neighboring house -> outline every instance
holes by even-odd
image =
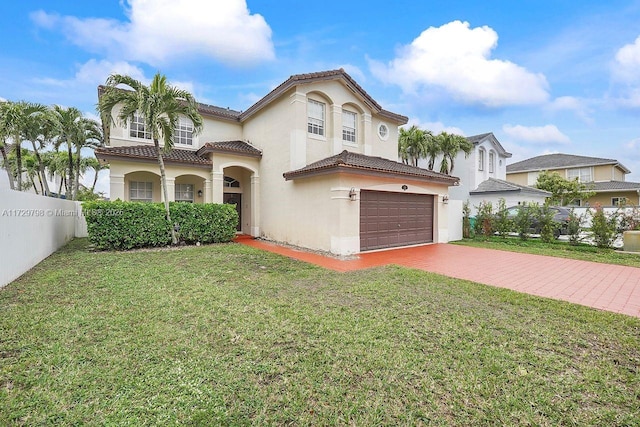
[[[494,208],[498,206],[499,200],[504,199],[507,207],[526,203],[543,203],[550,193],[524,185],[514,185],[506,181],[507,159],[511,157],[511,153],[507,152],[492,132],[468,137],[467,140],[473,144],[473,149],[469,156],[459,153],[455,160],[453,173],[460,178],[459,185],[450,187],[449,194],[453,200],[469,201],[469,205],[473,216],[481,202],[491,202]]]
[[[458,178],[397,163],[398,127],[408,122],[405,116],[385,110],[344,71],[340,69],[292,76],[244,112],[200,104],[199,109],[204,118],[203,133],[194,137],[191,123],[183,120],[174,138],[175,148],[165,157],[169,201],[235,203],[240,217],[239,232],[292,245],[346,255],[368,250],[417,244],[448,241],[446,198],[449,186],[457,182]],[[127,127],[112,126],[108,147],[95,149],[97,158],[110,164],[110,198],[135,201],[161,201],[160,179],[155,149],[143,122],[136,116]]]
[[[617,160],[566,154],[548,154],[535,157],[512,164],[507,167],[507,180],[520,185],[534,185],[541,171],[558,172],[562,177],[571,180],[576,178],[597,194],[586,200],[579,201],[579,205],[592,205],[599,204],[603,206],[618,206],[624,203],[635,205],[639,205],[640,183],[625,181],[625,177],[630,171]]]

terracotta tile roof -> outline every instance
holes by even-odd
[[[297,85],[329,80],[342,80],[346,86],[350,88],[354,93],[359,94],[374,112],[390,120],[395,122],[399,125],[406,124],[408,120],[407,116],[400,115],[383,109],[351,76],[342,69],[292,75],[286,81],[282,83],[261,99],[241,114],[240,120],[243,121],[278,97],[284,92]]]
[[[157,161],[157,151],[155,146],[147,145],[139,145],[135,146],[101,147],[95,149],[95,154],[98,159],[122,158]],[[170,163],[175,163],[190,164],[209,167],[213,164],[209,159],[199,156],[196,152],[188,150],[174,148],[168,153],[163,153],[163,161]]]
[[[321,173],[329,173],[339,171],[353,171],[376,172],[387,174],[416,177],[431,181],[441,182],[450,185],[454,185],[459,182],[459,178],[412,166],[379,157],[375,157],[351,152],[345,150],[339,154],[321,160],[310,164],[300,169],[287,172],[283,174],[286,180],[290,180],[310,175]]]
[[[492,178],[484,181],[475,189],[469,192],[469,194],[499,193],[504,192],[520,192],[533,194],[537,194],[543,196],[551,196],[550,192],[527,186],[517,184],[503,180]]]
[[[630,170],[614,159],[599,158],[567,154],[557,153],[538,156],[508,165],[506,169],[507,173],[536,171],[593,166],[602,165],[617,165],[626,173],[630,173]]]
[[[237,140],[235,141],[229,141],[209,142],[203,145],[196,153],[201,156],[207,153],[218,152],[227,153],[231,153],[254,157],[262,158],[262,152],[258,149],[246,142]]]

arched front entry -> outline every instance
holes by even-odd
[[[219,198],[220,202],[224,203],[235,204],[239,217],[238,232],[251,235],[256,237],[259,236],[259,196],[259,180],[255,171],[245,167],[237,165],[227,165],[222,168],[222,173],[214,173],[214,187],[219,185],[218,189],[214,188],[214,192],[219,194]],[[217,180],[215,176],[218,175]]]

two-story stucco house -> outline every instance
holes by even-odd
[[[240,216],[239,232],[278,242],[345,255],[376,249],[448,241],[446,196],[449,186],[457,182],[457,178],[397,162],[398,127],[408,122],[405,116],[385,110],[344,71],[340,69],[292,76],[244,112],[200,104],[199,109],[204,118],[204,130],[199,136],[193,135],[191,122],[183,121],[174,136],[174,149],[164,156],[170,201],[235,203]],[[155,150],[142,121],[136,117],[125,127],[111,127],[108,147],[96,149],[96,157],[110,164],[110,198],[132,201],[161,201],[161,188]]]
[[[640,199],[640,183],[625,181],[625,175],[631,172],[617,160],[558,153],[538,156],[512,164],[507,166],[507,180],[520,185],[534,185],[539,175],[542,171],[556,172],[568,180],[577,179],[584,184],[596,194],[587,200],[578,201],[580,205],[592,205],[599,204],[603,206],[618,206],[625,203],[638,206]]]
[[[459,184],[449,188],[450,198],[454,200],[468,201],[473,216],[475,214],[481,202],[490,202],[496,209],[500,199],[504,199],[507,206],[512,206],[524,203],[543,203],[550,193],[524,185],[519,185],[506,181],[507,159],[511,157],[511,153],[507,152],[492,132],[467,137],[467,140],[473,144],[473,149],[468,156],[461,152],[456,156],[453,173],[460,178]]]

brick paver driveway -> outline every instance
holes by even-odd
[[[359,254],[358,259],[342,260],[280,246],[264,241],[239,237],[238,242],[338,271],[349,271],[391,264],[396,264],[498,287],[506,288],[529,294],[567,301],[600,309],[640,317],[640,268],[528,254],[446,244],[436,244]]]

